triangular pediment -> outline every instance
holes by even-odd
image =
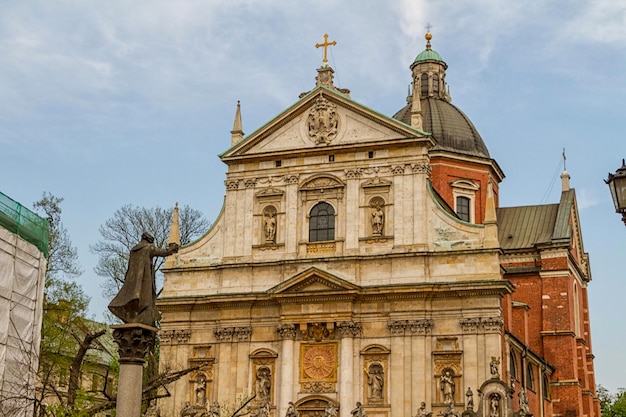
[[[289,295],[317,293],[356,292],[360,287],[347,281],[314,267],[312,267],[290,278],[269,290],[268,293],[278,295]]]
[[[328,151],[329,147],[354,146],[375,142],[396,141],[405,139],[424,141],[425,147],[434,144],[429,135],[388,116],[383,115],[360,104],[341,94],[323,87],[317,87],[285,111],[221,155],[224,161],[243,157],[266,156],[270,154],[287,154],[291,152]]]

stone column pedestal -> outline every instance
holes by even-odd
[[[142,391],[142,380],[145,352],[152,341],[158,329],[154,327],[136,323],[128,323],[121,325],[112,325],[114,339],[118,345],[119,360],[120,366],[116,411],[116,417],[140,417],[141,413]]]

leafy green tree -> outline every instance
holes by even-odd
[[[107,279],[103,286],[103,294],[108,300],[115,296],[123,284],[130,251],[140,240],[143,232],[149,232],[155,239],[154,244],[159,247],[165,247],[169,237],[173,208],[165,209],[160,207],[144,208],[128,204],[117,210],[99,229],[102,239],[91,247],[91,251],[100,257],[94,271],[99,275]],[[186,245],[207,231],[210,225],[200,211],[192,209],[188,206],[183,206],[179,211],[181,245]],[[154,270],[158,271],[163,264],[164,258],[154,258]]]
[[[612,394],[607,389],[600,385],[597,386],[597,394],[600,401],[602,417],[626,417],[626,388],[618,388],[617,393]]]
[[[72,246],[70,236],[61,219],[63,199],[45,191],[41,199],[33,204],[34,209],[49,220],[49,254],[46,274],[40,351],[38,361],[38,391],[34,400],[36,416],[68,416],[76,414],[78,409],[94,400],[95,396],[84,392],[80,385],[80,376],[87,350],[97,348],[94,342],[106,332],[103,328],[93,329],[85,324],[89,300],[76,280],[82,273],[76,248]],[[47,409],[43,404],[48,402],[55,404]]]

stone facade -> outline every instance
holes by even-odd
[[[158,304],[163,314],[160,333],[162,367],[179,368],[201,364],[202,368],[170,387],[171,397],[160,401],[162,416],[178,416],[186,403],[190,414],[208,413],[217,403],[231,411],[238,403],[254,395],[248,410],[256,416],[284,417],[291,402],[301,416],[358,415],[362,410],[370,417],[403,417],[428,412],[445,415],[511,416],[520,409],[515,401],[520,390],[509,368],[508,354],[532,346],[535,328],[519,327],[513,283],[502,274],[503,251],[496,213],[499,183],[504,176],[497,164],[484,152],[451,153],[429,133],[422,131],[420,100],[412,99],[411,124],[382,115],[351,100],[348,91],[333,87],[333,70],[324,64],[318,71],[317,85],[279,116],[243,139],[239,105],[230,149],[220,156],[227,165],[225,206],[208,233],[167,260],[162,294]],[[438,75],[425,92],[445,91],[445,63],[430,60],[412,64],[415,98],[421,89],[421,68]],[[526,350],[526,355],[542,366],[536,375],[552,375],[556,365],[543,359],[543,350]],[[455,213],[458,196],[469,200],[469,219],[463,220]],[[441,100],[450,101],[447,93],[441,93]]]

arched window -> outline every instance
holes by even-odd
[[[549,381],[547,375],[543,374],[542,379],[542,394],[544,399],[550,399]]]
[[[334,208],[329,204],[324,202],[320,202],[311,209],[309,223],[309,242],[326,241],[335,239],[335,221],[334,214],[335,216]]]
[[[470,218],[470,198],[463,196],[456,196],[456,212],[460,219],[470,223],[471,216]]]
[[[439,77],[437,74],[433,74],[432,82],[433,84],[433,93],[436,97],[439,93]]]
[[[518,379],[517,370],[517,362],[516,355],[514,351],[511,351],[509,357],[510,355],[510,375],[513,380],[517,380]]]
[[[424,96],[428,96],[428,92],[429,88],[428,83],[428,74],[426,73],[422,73],[421,78],[421,95]]]
[[[531,363],[528,363],[526,373],[526,388],[535,391],[535,387],[534,374],[533,367]]]

